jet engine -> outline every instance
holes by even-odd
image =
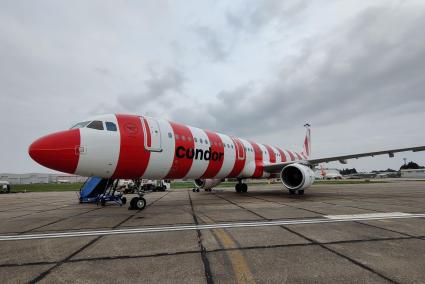
[[[196,187],[202,189],[206,189],[204,190],[209,191],[214,187],[223,182],[223,179],[195,179],[194,182]]]
[[[315,179],[314,171],[308,167],[301,164],[296,163],[287,165],[283,168],[280,174],[281,180],[283,184],[290,192],[294,192],[296,189],[300,192],[312,185]]]

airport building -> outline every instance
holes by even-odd
[[[401,178],[414,178],[425,179],[425,169],[405,169],[400,171],[401,173]]]
[[[25,174],[18,174],[2,173],[0,176],[0,181],[7,181],[11,184],[26,184],[49,183],[70,183],[83,182],[88,178],[76,175],[56,174],[31,173]]]

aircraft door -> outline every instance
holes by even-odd
[[[246,159],[245,158],[245,151],[244,147],[242,143],[239,139],[235,138],[232,138],[234,142],[236,148],[237,158],[237,159],[242,160]]]
[[[161,133],[159,124],[157,120],[153,118],[147,117],[141,117],[144,133],[144,145],[146,150],[156,152],[160,152],[162,151],[161,140]]]

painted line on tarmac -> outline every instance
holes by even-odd
[[[362,218],[366,218],[383,217],[381,218],[390,217],[396,217],[409,216],[413,215],[411,213],[395,212],[389,212],[385,213],[366,213],[360,214],[340,215],[325,215],[324,217],[326,218],[340,220],[338,219],[343,219]]]
[[[392,212],[395,214],[378,215],[374,216],[369,214],[357,214],[352,216],[351,218],[341,214],[342,218],[335,218],[339,215],[327,215],[333,218],[311,219],[288,220],[266,221],[224,223],[193,225],[166,226],[123,229],[96,230],[88,231],[77,231],[53,233],[25,234],[21,235],[0,235],[0,241],[26,240],[76,237],[99,236],[110,235],[133,234],[180,231],[197,230],[205,230],[231,228],[254,227],[273,226],[310,224],[361,221],[416,218],[425,218],[425,214],[415,214]]]

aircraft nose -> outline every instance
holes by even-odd
[[[80,134],[79,129],[68,130],[54,133],[40,138],[33,142],[29,147],[28,152],[32,159],[38,163],[48,168],[59,171],[74,174],[77,167],[79,158],[79,154],[77,149],[80,145]]]

